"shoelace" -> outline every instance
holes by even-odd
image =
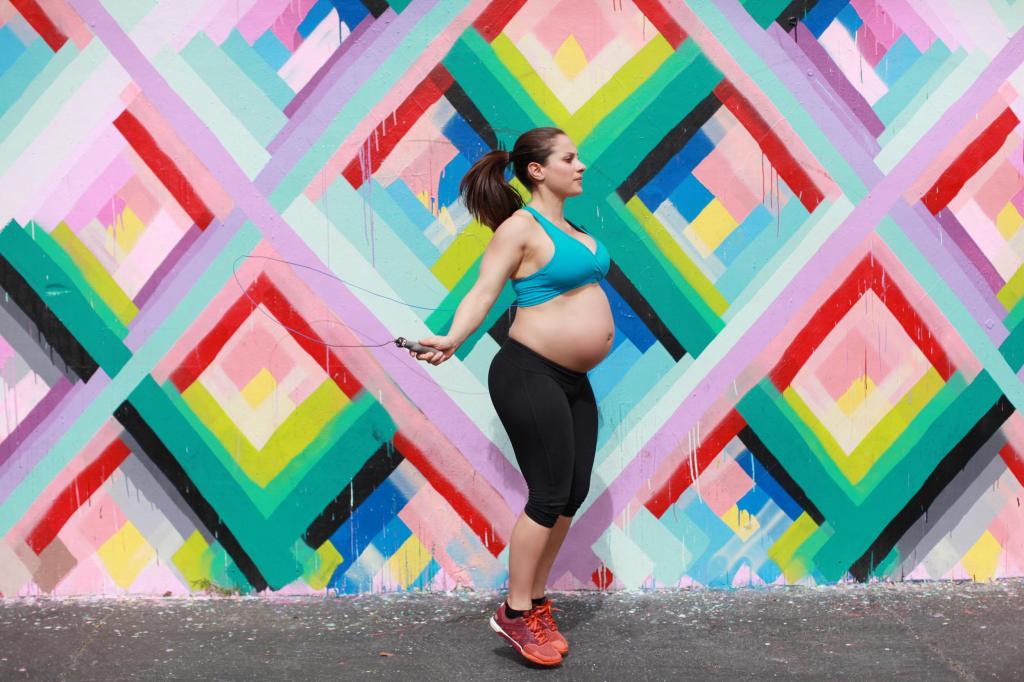
[[[543,604],[534,608],[537,613],[538,617],[542,619],[550,631],[558,632],[558,627],[553,618],[552,610],[561,610],[559,609],[553,609],[549,600]]]
[[[532,609],[523,614],[526,624],[531,632],[537,640],[539,644],[545,644],[548,640],[544,625],[540,622],[540,618],[535,609]]]

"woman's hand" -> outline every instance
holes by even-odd
[[[438,350],[427,353],[417,353],[411,350],[409,354],[419,360],[427,361],[434,365],[438,365],[447,360],[453,355],[457,347],[453,339],[447,336],[428,336],[418,340],[419,343],[436,349]]]

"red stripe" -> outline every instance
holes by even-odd
[[[745,426],[745,422],[737,411],[732,409],[697,448],[695,456],[698,477],[737,433]],[[692,484],[694,480],[689,458],[686,459],[648,499],[644,504],[656,518],[660,518]]]
[[[152,136],[135,116],[126,110],[113,122],[134,149],[200,229],[205,229],[212,221],[214,217],[212,212],[205,204],[186,177],[167,154],[161,150]]]
[[[715,94],[719,99],[749,132],[779,174],[808,211],[812,213],[824,198],[823,193],[815,184],[789,151],[786,145],[749,102],[729,81],[723,79],[715,89]]]
[[[921,318],[891,277],[887,276],[883,268],[876,261],[876,267],[872,269],[871,287],[901,325],[908,336],[923,353],[945,382],[948,381],[955,369],[954,364]]]
[[[685,31],[666,10],[660,0],[634,0],[634,4],[651,22],[658,31],[670,44],[674,48],[678,48],[688,37]]]
[[[899,322],[911,340],[922,352],[944,380],[948,380],[955,370],[954,364],[902,292],[880,264],[867,253],[798,334],[770,373],[771,381],[780,392],[784,391],[807,360],[839,322],[869,289],[873,290]]]
[[[1006,108],[985,130],[962,151],[922,198],[924,204],[933,215],[943,209],[960,191],[968,180],[984,166],[1004,143],[1008,135],[1018,125],[1019,120],[1010,108]]]
[[[515,14],[525,5],[526,0],[493,0],[488,6],[478,17],[473,26],[488,43],[492,42],[502,31]]]
[[[451,75],[443,66],[438,65],[416,88],[395,112],[393,120],[387,119],[378,125],[360,148],[365,151],[350,162],[342,174],[355,189],[361,187],[368,175],[372,175],[428,108],[439,99],[453,82]]]
[[[1000,455],[1010,470],[1022,485],[1024,485],[1024,459],[1011,445],[1007,444],[1000,451]]]
[[[247,295],[240,296],[215,325],[186,357],[170,376],[171,381],[180,392],[186,390],[208,367],[258,304],[263,304],[282,326],[286,328],[294,339],[327,374],[349,398],[353,398],[362,388],[361,383],[296,310],[292,306],[283,294],[263,272],[247,288]]]
[[[44,40],[54,52],[58,52],[68,39],[50,19],[35,0],[11,0],[11,5],[15,7],[32,27]]]
[[[265,306],[281,324],[288,328],[295,341],[316,361],[350,400],[362,389],[362,384],[347,368],[330,347],[326,346],[321,338],[298,312],[293,308],[284,295],[265,274],[261,273],[257,280],[254,298]]]
[[[399,431],[395,434],[393,441],[396,449],[415,466],[437,492],[446,500],[480,540],[492,555],[497,557],[505,547],[506,543],[490,523],[470,502],[438,468],[434,466],[418,447]]]
[[[608,588],[614,579],[614,575],[612,571],[602,564],[598,569],[593,572],[591,577],[593,582],[598,588],[603,590]]]
[[[242,296],[229,308],[214,327],[210,330],[172,373],[170,379],[179,392],[184,392],[206,369],[231,337],[251,313],[255,306],[250,297],[256,302],[260,301],[256,295],[258,285],[255,281],[247,288],[248,296]]]
[[[47,511],[28,536],[26,542],[38,556],[50,544],[74,513],[109,477],[120,465],[130,453],[129,447],[118,437],[66,487],[58,495]]]

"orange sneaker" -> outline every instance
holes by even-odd
[[[554,666],[560,664],[562,660],[562,656],[552,645],[547,636],[547,629],[538,616],[535,609],[527,610],[521,618],[509,618],[505,612],[504,601],[498,608],[490,620],[490,626],[493,631],[504,638],[520,651],[523,657],[539,665],[546,666]]]
[[[538,618],[545,627],[548,640],[557,651],[563,656],[567,654],[569,650],[568,642],[565,638],[559,631],[552,614],[552,604],[549,598],[542,604],[533,608],[537,614]]]

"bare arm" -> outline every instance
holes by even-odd
[[[508,280],[518,267],[525,253],[529,223],[523,215],[513,215],[499,226],[484,252],[476,282],[457,307],[450,330],[446,336],[434,336],[421,339],[420,343],[438,348],[439,352],[417,355],[418,359],[438,364],[448,359],[455,351],[483,322]]]

